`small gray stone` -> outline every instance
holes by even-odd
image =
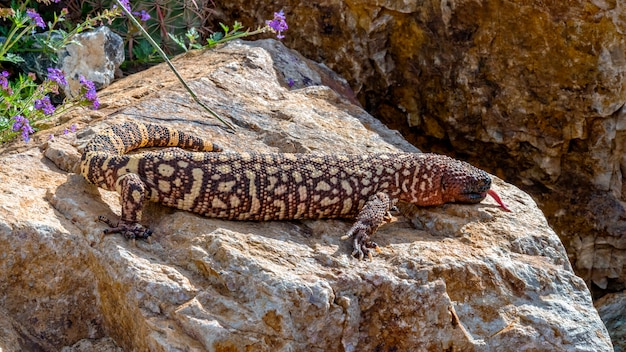
[[[101,89],[109,85],[114,78],[115,73],[125,58],[123,43],[123,39],[104,25],[96,29],[78,34],[72,40],[72,41],[57,53],[58,58],[55,62],[47,52],[28,52],[21,55],[25,61],[19,65],[24,72],[34,72],[41,79],[45,79],[48,74],[47,69],[51,67],[60,68],[64,73],[69,85],[61,88],[66,96],[73,97],[79,93],[80,87],[79,79],[81,75],[87,79],[94,82],[96,89]],[[35,36],[49,36],[56,40],[61,40],[59,33],[37,33]],[[39,47],[39,43],[34,46]]]
[[[70,97],[74,97],[79,93],[80,87],[79,79],[81,75],[87,79],[94,82],[96,88],[100,89],[109,85],[114,78],[115,71],[125,59],[123,43],[123,39],[104,25],[94,30],[86,32],[76,35],[72,43],[68,44],[65,48],[58,53],[59,58],[58,62],[58,66],[65,74],[69,86],[63,88],[65,94]]]

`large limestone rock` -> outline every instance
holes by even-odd
[[[187,54],[174,61],[180,71],[203,100],[239,127],[233,135],[196,106],[163,64],[114,83],[100,93],[101,111],[81,110],[64,115],[65,126],[75,122],[79,128],[77,134],[59,135],[39,148],[37,142],[47,140],[50,130],[36,135],[30,145],[19,142],[6,146],[0,160],[0,306],[11,319],[2,326],[9,338],[0,340],[2,350],[29,349],[29,345],[46,350],[116,350],[110,339],[126,351],[492,351],[515,350],[552,351],[613,351],[609,336],[594,307],[585,282],[574,274],[560,241],[530,197],[518,189],[495,178],[494,187],[514,211],[506,214],[491,199],[477,205],[453,205],[424,209],[407,206],[402,209],[406,216],[380,229],[375,238],[383,250],[373,261],[358,261],[350,256],[350,243],[339,239],[351,225],[351,221],[235,222],[208,218],[151,204],[145,211],[144,223],[154,230],[153,243],[138,241],[135,245],[117,235],[101,236],[104,225],[96,221],[98,214],[114,218],[120,213],[119,195],[92,187],[72,171],[82,145],[98,130],[128,118],[165,123],[210,139],[234,151],[333,152],[415,151],[414,147],[350,102],[350,97],[336,92],[347,90],[343,82],[272,40],[252,43],[234,42],[214,51]],[[286,81],[296,72],[311,79],[306,87],[289,88]]]
[[[531,192],[563,241],[576,271],[594,288],[609,291],[623,291],[626,280],[626,214],[626,183],[623,176],[626,169],[626,72],[625,7],[622,1],[429,0],[425,1],[331,0],[320,3],[285,0],[276,1],[261,14],[259,10],[264,1],[231,1],[220,4],[225,22],[239,20],[245,23],[257,23],[283,7],[290,25],[284,42],[311,58],[324,62],[346,78],[367,110],[390,125],[403,129],[403,133],[420,145],[451,145],[455,152]]]

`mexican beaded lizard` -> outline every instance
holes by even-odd
[[[165,126],[132,122],[126,122],[97,133],[84,150],[81,161],[81,173],[90,182],[104,189],[117,191],[121,195],[122,215],[118,225],[101,217],[110,227],[105,233],[121,233],[128,239],[148,238],[152,232],[140,224],[144,199],[207,216],[235,220],[266,220],[341,218],[356,218],[356,222],[344,237],[354,237],[354,256],[370,255],[370,248],[379,248],[369,238],[378,227],[390,219],[390,210],[398,200],[422,206],[440,205],[449,202],[478,203],[490,193],[504,209],[508,210],[494,192],[490,190],[491,178],[487,173],[466,163],[443,155],[414,153],[336,154],[300,154],[223,152],[218,145]],[[128,152],[143,147],[178,147],[140,154],[127,155]]]

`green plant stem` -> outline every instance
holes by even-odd
[[[209,47],[213,47],[219,44],[221,44],[227,42],[231,40],[237,39],[253,35],[264,33],[268,31],[269,30],[269,26],[265,26],[265,27],[258,28],[257,30],[250,32],[251,31],[247,30],[244,32],[233,34],[234,35],[227,34],[221,39],[217,41],[216,41]]]
[[[119,0],[115,0],[116,3],[133,23],[137,27],[138,27],[144,36],[166,62],[170,68],[185,88],[196,102],[197,103],[231,130],[234,132],[235,130],[234,126],[226,121],[219,115],[199,100],[197,96],[193,91],[187,84],[163,51],[159,46],[144,29],[136,18],[132,15],[130,11],[123,6]]]
[[[30,107],[32,107],[32,105],[35,99],[35,95],[34,92],[30,94],[29,93],[28,99],[25,101],[20,103],[21,107],[17,110],[15,114],[12,114],[12,116],[21,115],[25,115],[26,113],[26,109]],[[23,89],[23,87],[20,87],[20,89],[16,91],[13,92],[14,95],[19,96],[21,93],[21,89]],[[20,86],[22,86],[23,83],[20,83]]]
[[[7,36],[5,41],[0,52],[0,58],[2,58],[6,55],[9,50],[27,31],[29,26],[25,26],[27,27],[14,39],[13,38],[16,34],[20,27],[16,23],[15,26],[12,30]],[[12,42],[10,41],[13,40]]]
[[[80,23],[65,36],[64,41],[60,46],[61,47],[65,46],[67,43],[71,42],[73,36],[77,35],[77,34],[82,32],[87,29],[93,28],[95,22],[96,23],[102,21],[105,19],[113,19],[113,15],[109,10],[105,10],[104,13],[100,13],[94,17],[87,19],[87,21]],[[52,36],[50,32],[49,37]]]

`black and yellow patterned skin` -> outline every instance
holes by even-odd
[[[249,153],[224,152],[212,143],[165,126],[132,122],[127,122],[110,128],[96,135],[87,145],[82,156],[81,172],[88,181],[105,189],[118,191],[122,199],[122,218],[109,232],[120,232],[128,238],[146,238],[151,232],[139,224],[144,200],[154,201],[172,207],[216,218],[263,221],[272,220],[337,218],[356,218],[357,222],[347,234],[355,238],[355,253],[361,257],[376,245],[368,239],[379,226],[389,220],[389,211],[398,200],[422,206],[438,205],[450,202],[477,203],[484,199],[491,186],[491,178],[487,173],[468,164],[442,155],[415,153],[325,154]],[[125,154],[135,148],[158,147],[178,147],[137,154]]]

